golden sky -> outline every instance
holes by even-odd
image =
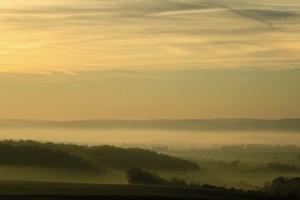
[[[50,119],[55,120],[86,119],[96,118],[105,119],[140,119],[207,118],[273,118],[300,117],[299,95],[300,77],[300,2],[296,0],[256,0],[252,1],[238,0],[66,0],[0,0],[0,118]]]

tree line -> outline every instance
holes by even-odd
[[[85,169],[91,169],[104,171],[117,169],[118,170],[125,170],[136,167],[154,170],[165,171],[181,171],[198,170],[199,166],[191,161],[163,154],[160,154],[150,150],[135,148],[123,148],[105,145],[95,146],[91,146],[71,144],[58,144],[49,142],[45,143],[42,143],[34,141],[20,141],[6,140],[0,142],[0,164],[5,164],[43,166],[53,167],[57,166],[64,167],[73,167]]]
[[[91,168],[90,164],[78,156],[69,154],[68,152],[58,150],[54,151],[50,149],[45,148],[36,146],[28,145],[13,146],[6,144],[0,144],[0,164],[5,165],[9,165],[26,166],[35,167],[58,168],[63,168],[74,169],[87,170]]]

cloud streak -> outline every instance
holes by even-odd
[[[175,69],[213,69],[234,67],[243,69],[262,70],[299,68],[300,40],[298,36],[300,29],[300,6],[293,0],[272,2],[268,1],[250,2],[242,0],[238,2],[231,0],[183,0],[131,0],[123,1],[119,0],[109,1],[79,0],[53,1],[47,0],[42,2],[13,0],[0,4],[0,20],[2,28],[0,32],[1,62],[1,71],[30,72],[45,72],[66,71],[74,74],[79,71],[111,69],[148,70]]]
[[[243,17],[244,17],[260,22],[267,25],[270,29],[275,29],[274,25],[268,21],[260,17],[258,17],[254,15],[244,12],[241,10],[235,9],[229,6],[220,4],[216,4],[208,3],[208,5],[210,5],[226,9],[227,10],[231,11],[231,12]]]

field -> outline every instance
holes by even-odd
[[[269,199],[268,197],[260,193],[239,191],[235,190],[227,190],[206,188],[189,187],[167,186],[134,185],[96,184],[70,183],[48,182],[18,181],[0,181],[0,199],[7,200],[11,199],[22,200],[26,199],[39,200],[49,199],[62,200],[68,199],[72,200],[91,199],[91,200],[98,199],[169,199],[197,199],[201,200],[218,199],[222,200],[229,199],[241,199],[245,200],[249,199]]]
[[[228,146],[228,145],[199,149],[195,148],[172,150],[173,149],[167,151],[170,155],[177,156],[190,160],[196,163],[200,166],[200,171],[186,175],[188,180],[202,184],[209,184],[221,186],[226,186],[228,189],[232,187],[246,190],[251,189],[256,190],[264,186],[266,182],[272,182],[273,179],[280,176],[296,177],[300,177],[300,149],[298,146],[288,145],[265,145],[254,144],[250,145],[234,145]]]

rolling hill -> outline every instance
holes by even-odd
[[[31,120],[0,120],[0,129],[31,128],[63,129],[97,129],[101,130],[118,129],[143,130],[158,130],[181,131],[277,131],[300,132],[300,119],[280,119],[276,120],[256,119],[184,119],[182,120],[87,120],[65,121],[53,121]]]

